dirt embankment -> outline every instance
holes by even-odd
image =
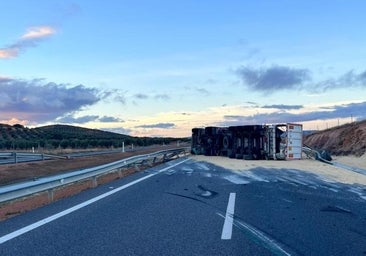
[[[314,133],[305,137],[304,140],[304,144],[318,150],[320,149],[329,151],[333,155],[341,156],[346,155],[363,156],[366,152],[366,120],[363,121],[351,123],[325,130]]]

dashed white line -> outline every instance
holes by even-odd
[[[226,212],[225,219],[222,231],[221,239],[224,240],[230,240],[232,236],[233,220],[234,215],[235,203],[236,193],[230,193],[229,199]]]
[[[91,204],[109,196],[129,187],[158,174],[166,171],[180,164],[189,160],[188,158],[184,160],[177,163],[167,167],[155,173],[148,175],[129,183],[117,188],[105,193],[74,206],[58,213],[41,220],[10,233],[1,237],[0,238],[0,245],[12,239],[22,235],[37,228],[53,221],[64,216],[80,209]]]

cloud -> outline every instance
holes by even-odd
[[[250,89],[261,92],[272,93],[277,91],[293,89],[297,90],[304,89],[316,92],[323,91],[323,92],[334,89],[354,87],[366,87],[366,70],[362,72],[358,73],[353,70],[351,70],[340,76],[315,82],[311,82],[311,75],[309,69],[299,69],[282,66],[273,66],[269,68],[261,68],[257,69],[249,67],[242,67],[236,70],[236,74],[240,77],[244,84]]]
[[[99,121],[104,123],[115,122],[122,122],[124,121],[120,119],[115,117],[109,116],[104,116],[102,117],[101,117],[98,119]]]
[[[257,106],[258,104],[258,103],[250,101],[246,101],[245,103],[252,105],[253,105]]]
[[[124,105],[126,104],[126,100],[125,96],[126,92],[118,89],[113,89],[111,90],[105,90],[101,92],[101,98],[105,100],[106,99],[112,98],[115,101],[120,103]]]
[[[56,30],[52,27],[48,26],[40,26],[38,27],[32,27],[28,29],[26,33],[25,33],[14,43],[4,48],[0,48],[0,59],[5,59],[14,58],[18,56],[20,52],[24,51],[25,50],[30,47],[34,47],[38,45],[40,41],[55,34]]]
[[[243,115],[224,115],[224,121],[217,124],[219,126],[231,126],[249,124],[275,123],[296,122],[300,122],[315,121],[331,119],[340,118],[348,118],[352,116],[355,120],[361,120],[366,119],[366,102],[359,103],[352,103],[348,104],[336,105],[326,110],[320,111],[316,111],[301,113],[293,113],[281,111],[269,113],[263,113],[245,116]]]
[[[76,117],[76,118],[71,115],[67,115],[67,116],[60,118],[57,119],[57,122],[63,123],[67,123],[71,124],[74,123],[81,124],[98,120],[99,116],[97,115],[87,115],[79,117]]]
[[[117,133],[125,135],[129,135],[132,131],[131,129],[121,127],[119,128],[102,128],[100,129],[106,131],[110,132]]]
[[[14,47],[10,47],[6,48],[1,48],[0,51],[0,59],[7,59],[15,57],[18,55],[19,49],[18,49]]]
[[[196,91],[205,96],[207,96],[211,93],[209,91],[204,88],[196,88]]]
[[[169,100],[170,98],[170,96],[166,94],[158,94],[154,96],[155,99],[160,100]]]
[[[366,87],[366,69],[365,71],[360,73],[356,73],[352,70],[351,70],[337,78],[329,79],[322,81],[321,81],[315,85],[315,89],[320,90],[318,89],[325,91],[333,89],[341,88],[358,87]]]
[[[142,125],[137,126],[134,128],[147,128],[145,129],[155,128],[168,129],[173,127],[176,125],[173,123],[156,123],[158,124]]]
[[[219,80],[210,78],[211,79],[208,79],[204,82],[207,84],[212,85],[220,83],[219,82]]]
[[[15,118],[21,120],[28,120],[33,123],[51,121],[68,113],[71,113],[80,110],[84,107],[92,105],[101,100],[100,91],[94,88],[88,88],[83,85],[79,85],[70,87],[63,84],[49,83],[44,82],[42,79],[37,79],[29,81],[6,78],[0,78],[0,109],[2,117],[8,119]]]
[[[137,94],[136,95],[135,93],[134,98],[142,100],[147,99],[150,97],[146,94],[140,93]]]
[[[364,85],[366,85],[366,69],[364,72],[358,75],[359,79],[363,84]]]
[[[74,116],[74,113],[70,113],[60,118],[57,118],[56,121],[62,123],[66,123],[73,124],[71,123],[81,124],[85,123],[98,121],[104,123],[118,122],[122,122],[124,121],[120,119],[115,117],[109,116],[104,116],[100,117],[99,115],[88,115],[77,117]]]
[[[303,108],[303,106],[301,105],[291,105],[277,104],[279,105],[273,104],[275,105],[268,105],[262,106],[262,108],[269,109],[273,109],[290,110],[297,110]]]
[[[29,29],[28,30],[21,38],[22,41],[26,41],[35,40],[41,39],[52,35],[55,33],[55,29],[51,27],[47,26],[42,26],[44,27],[33,27]]]
[[[156,95],[150,94],[151,95],[143,93],[138,93],[131,96],[135,99],[140,100],[146,100],[151,98],[157,100],[162,100],[166,101],[170,99],[170,96],[167,94],[154,94]]]
[[[303,83],[310,79],[310,74],[309,70],[305,69],[297,69],[288,67],[280,66],[274,66],[269,68],[263,69],[255,69],[248,67],[243,67],[239,68],[236,72],[246,85],[251,89],[256,91],[269,92],[273,92],[277,90],[292,89],[301,89]]]

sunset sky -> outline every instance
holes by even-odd
[[[305,129],[323,129],[341,124],[366,118],[366,0],[310,0],[298,1],[288,0],[264,1],[170,0],[93,1],[5,0],[1,2],[0,29],[0,123],[17,124],[34,127],[52,124],[67,124],[110,131],[137,136],[162,136],[181,137],[190,136],[193,127],[293,122],[302,123]]]

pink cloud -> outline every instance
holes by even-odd
[[[8,59],[17,57],[21,51],[23,51],[28,48],[36,46],[39,42],[40,41],[55,34],[56,30],[53,28],[49,26],[40,26],[38,27],[33,27],[29,28],[27,32],[20,37],[16,42],[4,48],[0,48],[0,59]]]
[[[21,38],[21,40],[30,40],[39,39],[43,38],[48,37],[56,33],[56,30],[53,28],[49,26],[41,26],[39,27],[32,27],[28,29],[27,33],[24,34]]]

